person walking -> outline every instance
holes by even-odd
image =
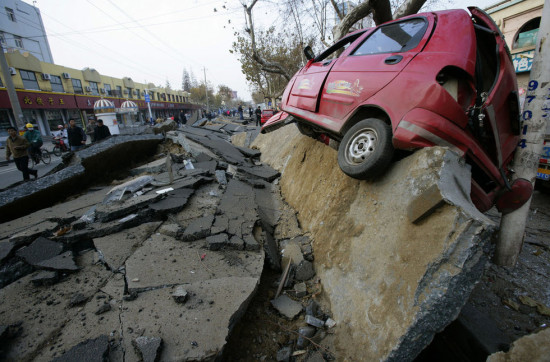
[[[32,158],[37,165],[39,162],[39,157],[37,156],[40,152],[40,148],[43,144],[42,138],[40,132],[34,129],[33,124],[29,123],[26,126],[26,132],[24,133],[24,137],[29,143],[29,153]]]
[[[22,172],[24,181],[29,181],[30,179],[29,174],[33,176],[35,179],[39,176],[37,170],[27,168],[29,159],[27,150],[30,145],[26,138],[18,135],[16,128],[10,126],[7,129],[8,133],[8,137],[6,140],[6,160],[10,161],[9,160],[13,154],[14,161],[18,170]]]
[[[187,122],[187,118],[183,110],[181,111],[180,112],[179,117],[179,121],[181,125],[185,125]]]
[[[102,119],[98,119],[97,121],[97,125],[94,132],[95,136],[95,140],[96,142],[111,136],[110,129],[106,126],[105,126]]]
[[[92,118],[88,120],[88,124],[86,126],[86,132],[85,132],[87,136],[91,136],[90,137],[91,144],[92,143],[96,141],[95,133],[94,135],[96,124],[96,123],[95,119]]]
[[[69,122],[70,127],[68,129],[68,138],[71,151],[77,151],[82,148],[83,148],[86,142],[86,135],[83,129],[77,126],[74,119],[70,119]]]
[[[255,111],[256,121],[256,126],[262,125],[260,123],[261,118],[261,114],[262,112],[260,107],[259,105]]]

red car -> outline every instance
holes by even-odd
[[[359,30],[346,36],[318,56],[314,56],[309,46],[304,50],[309,60],[305,67],[297,72],[286,87],[280,107],[284,111],[272,117],[262,128],[263,134],[295,121],[301,133],[327,142],[331,139],[339,142],[338,163],[343,172],[354,178],[365,179],[379,175],[389,167],[395,149],[410,150],[438,145],[447,147],[463,157],[472,169],[471,199],[480,211],[486,211],[496,203],[500,210],[506,212],[518,208],[527,201],[532,192],[531,182],[519,179],[510,185],[511,172],[509,166],[520,138],[520,113],[515,73],[508,48],[497,26],[487,14],[478,8],[472,7],[469,13],[464,10],[451,10],[417,14],[383,24],[375,28]]]
[[[261,117],[260,121],[262,125],[268,121],[277,111],[275,111],[272,109],[264,109],[263,111],[262,109]]]

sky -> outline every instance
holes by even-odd
[[[218,85],[225,85],[238,92],[238,97],[246,102],[251,99],[249,87],[241,71],[238,55],[230,53],[232,43],[236,38],[233,32],[244,29],[244,10],[239,0],[66,0],[23,0],[40,8],[55,64],[77,69],[88,67],[96,69],[100,74],[117,78],[128,77],[139,83],[153,83],[158,86],[164,86],[168,80],[173,89],[181,89],[183,70],[191,72],[197,80],[206,80],[217,91]],[[254,12],[256,27],[266,27],[283,19],[260,0]],[[465,8],[475,1],[463,1],[441,0],[434,10],[449,8]],[[498,0],[476,0],[475,5],[482,8],[494,3]]]

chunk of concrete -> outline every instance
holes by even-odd
[[[9,241],[15,244],[15,246],[19,246],[24,245],[30,243],[35,240],[39,237],[49,235],[58,228],[58,223],[47,220],[39,223],[26,228],[22,231],[10,237]]]
[[[266,181],[271,182],[275,180],[280,174],[278,171],[266,165],[259,166],[255,166],[251,167],[247,166],[242,166],[237,169],[250,175],[260,178]]]
[[[201,217],[192,221],[185,230],[180,238],[184,241],[192,241],[204,238],[210,235],[210,231],[214,220],[214,215],[208,215]]]
[[[182,304],[186,302],[189,296],[189,293],[187,292],[183,286],[178,286],[172,295],[172,298],[178,303]]]
[[[316,271],[321,280],[335,320],[339,320],[335,341],[337,347],[341,343],[339,359],[396,360],[413,359],[432,339],[435,334],[456,318],[481,274],[488,257],[486,251],[496,226],[475,208],[469,199],[471,180],[471,172],[459,156],[447,149],[436,147],[421,149],[410,156],[397,162],[381,177],[373,182],[359,181],[343,175],[335,165],[335,150],[301,136],[294,126],[286,126],[266,135],[259,135],[253,145],[263,151],[261,160],[282,171],[280,183],[284,198],[298,213],[300,226],[314,238]],[[413,200],[434,185],[438,186],[446,202],[415,225],[409,221],[407,207]],[[350,344],[366,346],[359,351],[345,348]],[[281,145],[280,139],[287,140]]]
[[[176,213],[180,211],[184,208],[188,201],[190,197],[194,194],[195,190],[188,188],[181,188],[166,193],[166,197],[160,201],[154,203],[149,205],[149,208],[156,212],[161,213]]]
[[[309,280],[315,276],[315,271],[311,262],[307,260],[302,260],[298,265],[295,270],[295,279],[301,281]]]
[[[36,266],[41,262],[52,258],[60,254],[63,250],[63,244],[61,243],[52,241],[43,237],[38,237],[32,244],[17,251],[16,255],[22,258],[31,265]]]
[[[295,241],[292,240],[287,242],[282,251],[282,257],[288,257],[296,267],[297,266],[304,260],[300,245]],[[307,279],[303,279],[305,280],[309,279],[308,277]]]
[[[548,342],[550,339],[550,328],[547,328],[536,333],[525,336],[515,341],[508,352],[497,352],[491,355],[487,358],[487,362],[523,361],[546,361],[550,355],[550,345]]]
[[[203,162],[198,162],[194,163],[194,165],[195,169],[199,169],[206,170],[212,174],[216,171],[217,163],[216,161],[205,161]]]
[[[15,243],[6,240],[4,241],[0,241],[0,263],[1,263],[7,258],[11,256],[12,252],[15,248]]]
[[[303,309],[301,303],[295,301],[286,295],[282,294],[278,298],[271,300],[272,306],[282,315],[290,320],[294,319],[297,315],[301,313],[302,309]]]
[[[106,360],[109,349],[109,338],[105,335],[98,336],[100,337],[82,342],[72,348],[60,357],[53,359],[53,362],[68,362],[79,361],[102,362]]]
[[[79,269],[75,262],[71,251],[67,251],[67,252],[46,260],[37,263],[34,265],[38,268],[50,270],[61,271],[78,271]]]
[[[36,286],[49,286],[55,284],[59,279],[59,275],[57,271],[39,271],[32,277],[31,282]]]
[[[177,224],[173,223],[169,224],[164,224],[160,227],[159,232],[164,235],[171,236],[169,237],[177,238],[181,237],[181,236],[183,232],[183,228]]]
[[[212,236],[206,237],[206,241],[208,249],[211,250],[219,250],[226,246],[229,243],[229,239],[227,234],[223,233],[221,234],[214,235]]]
[[[158,337],[154,337],[140,336],[133,340],[132,343],[139,354],[143,362],[154,362],[159,360],[160,356],[162,343],[162,339]]]

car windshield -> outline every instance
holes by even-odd
[[[427,21],[422,18],[414,18],[412,19],[383,26],[377,29],[354,51],[352,55],[362,55],[382,53],[404,52],[416,47],[422,38],[427,28]]]

